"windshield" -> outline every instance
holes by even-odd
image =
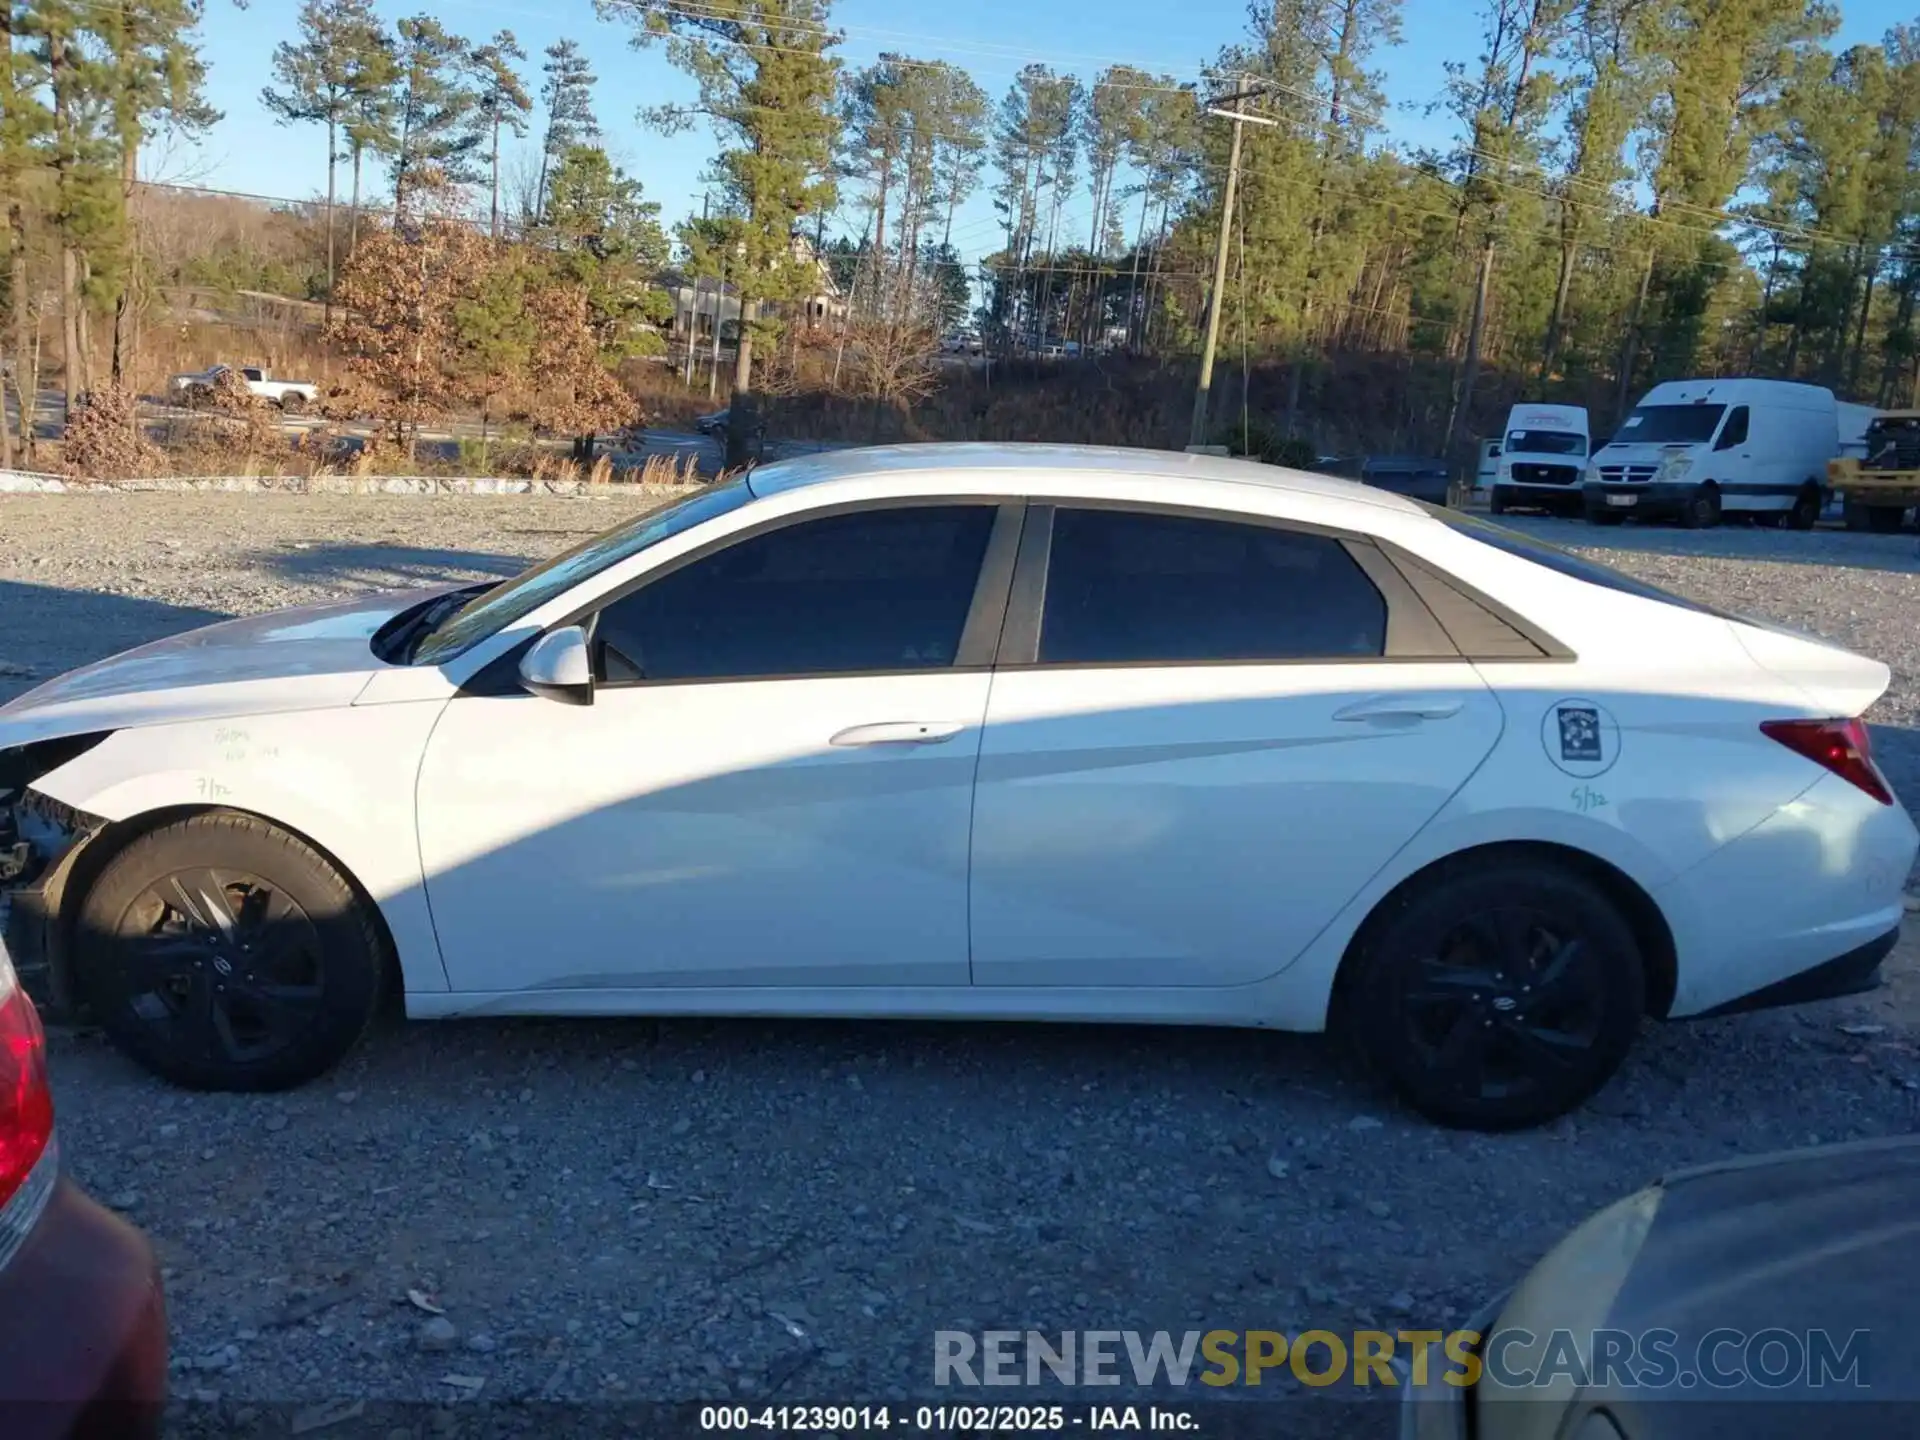
[[[1537,454],[1584,456],[1588,447],[1586,437],[1577,433],[1535,429],[1537,430],[1516,430],[1509,433],[1505,442],[1505,451],[1510,454],[1515,452]]]
[[[1680,405],[1640,406],[1627,417],[1609,443],[1616,444],[1661,444],[1704,443],[1712,438],[1726,407],[1718,404],[1688,404]]]
[[[754,499],[743,478],[703,489],[689,497],[643,515],[588,540],[475,597],[417,636],[409,658],[413,664],[438,665],[507,627],[582,580],[712,518],[740,509]]]

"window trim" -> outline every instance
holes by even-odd
[[[1470,663],[1374,537],[1290,518],[1208,507],[1108,497],[1052,497],[1030,504],[996,668],[1003,671],[1050,671],[1220,667]],[[1044,662],[1038,659],[1055,515],[1060,508],[1105,510],[1255,526],[1337,541],[1380,594],[1386,610],[1385,652],[1374,656],[1291,657],[1235,657],[1208,659],[1157,659]]]
[[[595,692],[675,687],[827,679],[907,677],[960,673],[991,673],[1005,617],[1026,506],[1019,497],[984,495],[923,495],[840,502],[774,517],[716,538],[650,570],[555,621],[547,630],[584,625],[597,672],[601,669],[596,633],[599,613],[653,583],[734,546],[813,521],[886,510],[966,507],[993,510],[994,516],[953,663],[948,666],[770,673],[664,679],[607,680],[596,672]]]

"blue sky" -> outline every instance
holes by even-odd
[[[1247,13],[1239,0],[1193,0],[1171,7],[1162,0],[973,0],[966,4],[838,0],[833,18],[848,34],[839,54],[854,67],[888,49],[963,65],[996,101],[1022,64],[1038,60],[1089,78],[1107,63],[1124,62],[1189,80],[1222,44],[1244,33]],[[378,9],[391,20],[427,9],[452,30],[474,41],[510,28],[529,54],[529,91],[537,91],[540,50],[564,35],[584,46],[600,76],[595,103],[614,157],[641,181],[669,223],[700,207],[700,174],[715,145],[704,128],[666,139],[641,129],[633,118],[639,106],[689,100],[693,90],[658,51],[633,51],[623,27],[599,22],[589,0],[445,0],[433,6],[379,0]],[[246,11],[212,0],[203,32],[211,101],[225,117],[201,144],[154,147],[143,168],[148,177],[299,200],[324,192],[325,142],[317,128],[276,126],[258,102],[275,45],[294,36],[297,0],[254,0]],[[1444,144],[1450,135],[1446,116],[1424,114],[1445,85],[1445,61],[1471,59],[1476,44],[1470,0],[1404,0],[1404,44],[1382,58],[1391,110],[1388,132],[1400,145]],[[1893,23],[1912,18],[1912,0],[1856,0],[1845,8],[1839,44],[1876,40]],[[999,244],[992,210],[983,192],[966,205],[955,223],[955,243],[969,260],[989,252]],[[1084,196],[1067,213],[1067,234],[1091,223],[1091,201]]]

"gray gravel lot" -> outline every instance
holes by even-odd
[[[1920,976],[1907,941],[1881,993],[1804,1010],[1649,1029],[1623,1077],[1585,1112],[1542,1132],[1495,1138],[1441,1132],[1398,1111],[1312,1038],[1145,1028],[770,1022],[468,1022],[390,1027],[319,1085],[279,1097],[189,1096],[147,1079],[88,1033],[60,1032],[51,1043],[64,1146],[75,1175],[150,1231],[167,1267],[183,1432],[267,1405],[349,1398],[438,1401],[451,1408],[406,1422],[442,1434],[480,1423],[486,1401],[765,1397],[853,1401],[928,1395],[935,1329],[1438,1327],[1464,1319],[1586,1213],[1668,1169],[1738,1153],[1913,1130],[1920,1087]],[[64,668],[210,618],[448,575],[495,575],[616,521],[631,501],[122,495],[0,498],[0,699]],[[1713,603],[1819,631],[1893,664],[1896,685],[1874,714],[1883,761],[1909,796],[1920,797],[1920,562],[1912,536],[1596,529],[1534,520],[1521,525]],[[1384,1436],[1393,1418],[1380,1408],[1297,1403]],[[444,1323],[408,1301],[409,1290],[436,1298]],[[449,1374],[485,1381],[476,1395],[444,1381]]]

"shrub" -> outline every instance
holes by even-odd
[[[147,439],[140,422],[136,399],[124,388],[104,387],[80,397],[66,422],[61,466],[72,478],[125,479],[165,475],[169,469],[165,454]]]
[[[1238,425],[1231,426],[1216,442],[1227,446],[1231,454],[1244,456],[1267,464],[1297,469],[1312,469],[1319,453],[1311,442],[1297,435],[1284,435],[1263,423],[1255,422],[1243,429]]]

